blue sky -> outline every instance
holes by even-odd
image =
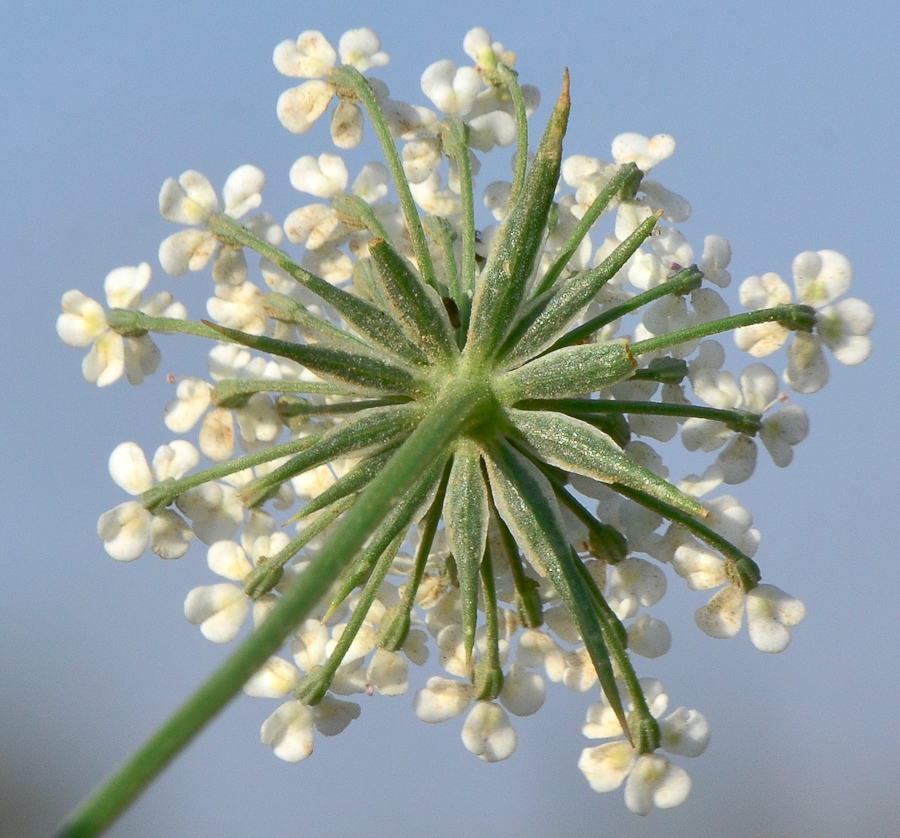
[[[653,174],[694,206],[684,231],[699,250],[707,233],[723,234],[733,245],[731,302],[742,277],[771,270],[786,276],[798,251],[832,248],[848,254],[857,273],[853,292],[876,307],[875,355],[861,368],[837,368],[826,390],[801,402],[811,415],[811,434],[786,472],[763,463],[752,481],[735,489],[764,535],[758,555],[764,578],[805,599],[809,615],[784,655],[766,656],[753,649],[745,634],[728,642],[710,640],[694,628],[691,614],[704,600],[671,580],[665,615],[675,636],[671,654],[640,672],[662,678],[675,702],[703,710],[714,728],[710,750],[688,766],[695,787],[686,806],[639,820],[625,811],[620,792],[597,796],[576,769],[586,697],[552,689],[542,712],[518,725],[519,749],[506,763],[486,766],[463,750],[457,723],[430,728],[414,718],[408,698],[372,700],[345,735],[318,743],[314,757],[298,766],[280,763],[258,741],[258,726],[269,711],[261,701],[238,700],[114,829],[111,835],[423,835],[440,838],[482,831],[496,836],[595,835],[893,835],[900,817],[898,568],[895,536],[886,525],[900,513],[892,480],[898,472],[898,266],[896,240],[900,12],[893,3],[824,7],[817,3],[568,3],[563,14],[535,2],[360,5],[347,2],[159,3],[3,4],[0,18],[5,44],[0,60],[5,309],[11,320],[0,334],[6,396],[2,399],[4,579],[0,592],[4,629],[0,643],[0,834],[44,835],[198,685],[227,651],[202,640],[180,611],[186,590],[211,581],[202,549],[167,564],[149,555],[127,566],[109,560],[95,536],[96,517],[122,499],[105,466],[112,447],[129,438],[151,450],[169,438],[160,416],[172,393],[161,374],[137,390],[123,383],[99,392],[80,377],[80,354],[60,344],[53,329],[62,292],[74,287],[99,297],[104,274],[118,265],[152,262],[156,287],[171,288],[199,314],[204,296],[197,277],[167,279],[154,260],[159,241],[173,230],[157,215],[156,196],[164,178],[197,167],[217,185],[237,165],[254,162],[267,172],[266,206],[282,218],[299,203],[286,175],[296,156],[330,150],[322,131],[297,138],[280,128],[273,110],[277,95],[290,84],[271,65],[274,44],[316,27],[335,43],[345,29],[364,25],[376,29],[392,62],[380,72],[396,97],[425,103],[417,82],[424,67],[442,57],[465,62],[461,37],[476,24],[517,52],[520,77],[542,89],[541,124],[567,65],[572,73],[573,112],[566,150],[608,158],[611,139],[622,131],[674,134],[679,149]],[[203,352],[187,344],[196,361],[179,363],[179,372],[201,372]],[[164,369],[182,346],[164,343]]]

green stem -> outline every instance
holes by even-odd
[[[701,286],[703,275],[695,265],[680,271],[667,281],[632,298],[628,301],[612,308],[589,320],[570,331],[554,343],[547,351],[551,351],[581,342],[600,329],[620,318],[664,296],[684,294]]]
[[[57,838],[91,838],[101,833],[240,690],[246,681],[280,648],[290,634],[318,602],[365,541],[371,531],[384,519],[396,502],[484,409],[489,398],[486,389],[467,382],[456,382],[435,399],[430,412],[336,528],[309,567],[288,590],[262,623],[192,697],[64,824]]]
[[[460,313],[460,325],[459,330],[464,339],[468,329],[471,312],[471,302],[474,294],[476,279],[475,242],[475,214],[473,178],[468,141],[468,129],[460,119],[448,118],[441,133],[445,153],[456,163],[459,181],[462,215],[461,219],[462,237],[461,293],[459,298],[454,298]]]
[[[639,680],[626,649],[627,635],[621,622],[609,606],[590,573],[583,563],[579,561],[578,568],[584,583],[597,607],[604,633],[604,639],[609,653],[616,666],[618,676],[624,681],[632,704],[632,714],[629,714],[629,730],[633,743],[640,754],[651,753],[659,747],[660,737],[659,726],[649,708]]]
[[[780,322],[788,329],[811,332],[815,324],[815,311],[812,307],[803,305],[784,305],[776,307],[743,313],[645,340],[629,345],[634,356],[657,351],[711,335],[729,331],[745,326],[774,321]]]
[[[213,387],[210,398],[213,405],[228,408],[242,406],[251,395],[261,392],[274,393],[296,393],[332,396],[364,397],[370,394],[362,389],[331,382],[312,382],[296,380],[248,379],[229,379],[220,382]]]
[[[256,236],[231,217],[218,212],[207,221],[207,230],[225,244],[232,247],[248,247],[271,261],[304,287],[330,306],[365,339],[401,358],[418,365],[427,365],[427,359],[419,349],[398,332],[397,325],[385,311],[357,296],[333,285],[298,265],[284,253]],[[323,328],[327,331],[328,323]]]
[[[486,629],[485,636],[485,654],[473,667],[473,698],[478,701],[493,701],[498,697],[503,685],[503,675],[500,660],[499,642],[500,638],[499,629],[498,606],[490,546],[488,542],[485,549],[480,570]]]
[[[208,482],[222,478],[248,468],[252,468],[282,457],[297,454],[311,447],[323,435],[320,433],[266,448],[256,453],[237,458],[226,463],[208,468],[178,480],[171,479],[165,480],[141,494],[141,504],[151,513],[168,506],[180,495],[186,491]]]
[[[520,621],[526,629],[535,629],[543,625],[543,608],[537,582],[526,574],[517,542],[498,512],[490,496],[492,516],[500,535],[499,544],[502,548],[510,568],[516,591],[516,606]]]
[[[634,163],[630,163],[620,167],[614,176],[597,196],[568,239],[551,267],[534,290],[531,296],[536,297],[550,288],[559,276],[599,216],[607,207],[612,199],[616,197],[623,188],[636,189],[643,175]],[[660,211],[655,217],[662,216]]]
[[[760,581],[761,575],[758,565],[748,556],[741,551],[733,544],[696,519],[665,503],[655,499],[643,492],[616,483],[610,485],[616,492],[658,513],[669,520],[683,527],[722,554],[734,572],[730,576],[737,577],[745,593],[753,589]]]
[[[424,281],[436,290],[438,289],[435,271],[420,217],[389,127],[371,85],[356,69],[348,65],[340,65],[328,75],[328,82],[335,87],[339,97],[346,98],[361,101],[371,121],[394,184],[406,223],[418,267]]]
[[[528,128],[526,107],[516,72],[504,64],[498,63],[496,67],[497,76],[504,82],[510,94],[514,107],[517,130],[516,138],[517,144],[514,165],[514,176],[510,196],[510,203],[517,200],[525,181],[528,152]]]
[[[392,614],[382,627],[379,644],[388,651],[398,651],[407,639],[411,623],[411,614],[419,587],[424,576],[426,566],[442,514],[444,500],[453,458],[448,458],[434,499],[429,510],[420,525],[420,540],[407,583],[403,587],[400,601],[392,610]]]
[[[408,403],[408,399],[401,397],[387,397],[379,399],[362,399],[322,404],[312,403],[304,399],[294,398],[280,398],[277,403],[279,414],[284,420],[301,419],[324,416],[329,417],[351,415],[367,409]]]
[[[462,298],[462,285],[454,247],[457,234],[452,225],[444,218],[437,216],[426,216],[423,220],[423,225],[429,238],[439,247],[447,281],[447,291],[449,295],[458,306]]]
[[[255,601],[275,587],[282,578],[284,565],[308,543],[327,528],[356,501],[354,497],[346,497],[336,501],[327,509],[323,509],[320,515],[310,522],[300,533],[275,555],[266,557],[244,579],[243,589],[247,596]]]
[[[405,529],[394,538],[381,553],[372,569],[353,612],[334,648],[325,663],[313,668],[294,691],[294,696],[305,704],[310,705],[318,704],[327,693],[344,658],[357,636],[368,614],[369,609],[377,594],[405,537]]]

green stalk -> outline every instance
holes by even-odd
[[[517,143],[514,165],[514,176],[510,196],[510,203],[516,202],[524,184],[527,166],[528,146],[528,129],[526,108],[520,85],[518,83],[518,74],[505,64],[498,63],[496,69],[497,76],[502,80],[510,94],[513,104],[517,129],[516,137]]]
[[[400,358],[418,365],[427,365],[427,358],[417,347],[398,332],[397,325],[385,311],[357,296],[339,288],[303,268],[292,260],[282,251],[257,237],[233,218],[218,212],[207,221],[207,230],[229,247],[248,247],[271,261],[332,308],[364,338]]]
[[[577,566],[585,586],[597,606],[599,616],[603,629],[607,649],[618,670],[618,675],[625,683],[633,708],[628,717],[629,730],[625,731],[640,754],[651,753],[660,746],[660,729],[648,706],[643,690],[626,649],[627,635],[621,622],[609,606],[594,579],[582,562],[578,561]]]
[[[475,240],[475,215],[473,178],[468,141],[468,129],[460,119],[448,118],[444,124],[441,134],[445,153],[456,163],[460,187],[462,238],[461,292],[458,298],[454,297],[460,312],[460,331],[464,338],[468,329],[471,312],[471,305],[476,283]]]
[[[153,513],[170,505],[180,495],[188,490],[246,469],[258,466],[285,456],[295,455],[311,447],[326,432],[292,440],[288,442],[266,448],[258,452],[239,457],[222,464],[205,469],[178,480],[170,479],[165,480],[142,493],[140,500],[145,509]]]
[[[572,233],[569,239],[560,251],[556,259],[537,287],[533,291],[531,296],[536,297],[550,288],[559,276],[597,219],[615,197],[624,189],[635,190],[643,175],[633,162],[620,167],[612,178],[597,196]],[[663,212],[658,212],[655,217],[661,216]]]
[[[372,530],[388,515],[395,503],[465,429],[485,408],[489,399],[486,388],[467,382],[454,382],[435,400],[429,413],[337,527],[307,570],[297,579],[266,618],[221,667],[170,718],[62,827],[57,838],[93,838],[110,825],[167,765],[240,690],[244,684],[281,647],[293,629],[306,617],[360,548]]]
[[[410,237],[418,268],[425,282],[437,291],[438,287],[435,272],[420,216],[406,178],[398,152],[381,108],[370,83],[351,65],[340,65],[328,75],[328,82],[335,87],[338,96],[353,101],[359,101],[364,105],[378,139],[395,187]]]
[[[759,323],[778,321],[789,329],[811,332],[815,324],[815,311],[812,307],[803,305],[784,305],[758,310],[735,315],[631,344],[632,354],[639,355],[649,353],[712,335]]]
[[[211,403],[218,407],[240,407],[252,395],[260,392],[285,394],[289,393],[316,394],[330,396],[364,397],[370,394],[365,389],[329,382],[311,382],[298,380],[244,379],[227,379],[216,384],[211,391]]]
[[[678,272],[674,277],[655,287],[635,296],[626,302],[612,308],[589,320],[565,334],[546,351],[552,351],[567,346],[577,344],[608,324],[624,316],[645,306],[663,296],[684,294],[701,286],[703,275],[696,266],[691,266]]]
[[[757,564],[733,544],[702,523],[672,506],[656,499],[645,493],[619,484],[609,484],[616,492],[656,512],[693,533],[696,537],[720,552],[734,572],[728,575],[737,577],[745,593],[755,588],[762,576]]]

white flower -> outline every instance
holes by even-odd
[[[209,180],[199,172],[189,169],[176,180],[170,177],[164,182],[159,195],[160,212],[164,218],[179,224],[197,225],[169,236],[161,243],[158,256],[163,269],[172,276],[181,276],[188,271],[202,270],[214,254],[212,274],[216,282],[239,285],[247,279],[247,265],[242,248],[222,246],[213,234],[201,228],[219,208],[219,201]],[[257,167],[247,164],[233,171],[226,180],[222,192],[223,212],[233,218],[240,219],[262,203],[261,192],[265,183],[265,174]],[[258,215],[243,222],[257,235],[273,245],[280,244],[282,233],[268,215]]]
[[[98,533],[108,554],[119,561],[130,561],[138,558],[149,545],[151,551],[163,558],[179,558],[187,551],[193,532],[178,514],[166,508],[153,515],[135,500],[120,505],[102,515],[98,521]],[[191,443],[177,439],[169,445],[160,446],[155,453],[151,469],[142,450],[134,442],[123,442],[113,450],[109,460],[109,471],[115,483],[135,497],[150,489],[157,482],[168,479],[179,479],[199,463],[199,454]]]
[[[146,376],[157,370],[161,356],[159,350],[148,334],[125,338],[109,328],[105,311],[101,305],[78,290],[69,290],[62,297],[63,312],[57,320],[57,332],[65,343],[74,347],[92,346],[82,363],[82,370],[86,380],[103,388],[119,379],[124,372],[130,384],[139,385]],[[144,299],[142,295],[151,278],[151,268],[146,262],[136,266],[121,267],[109,272],[104,283],[108,308],[137,310],[152,316],[184,319],[187,315],[186,309],[167,292],[158,292]]]
[[[800,405],[789,405],[776,412],[769,411],[787,399],[786,394],[779,393],[777,376],[764,363],[749,365],[740,375],[740,386],[731,373],[718,370],[711,365],[693,367],[689,375],[695,394],[709,405],[719,409],[743,409],[760,414],[762,418],[759,436],[777,466],[786,467],[793,460],[793,447],[805,439],[809,429],[808,418]],[[723,422],[691,416],[682,426],[682,442],[689,451],[698,450],[710,451],[729,443],[701,478],[706,484],[706,492],[720,483],[735,484],[747,480],[754,472],[756,461],[756,444],[749,436],[733,433]]]
[[[428,679],[426,686],[416,692],[413,703],[414,712],[423,721],[430,723],[436,723],[448,720],[462,713],[468,705],[471,699],[471,685],[438,676],[434,676]]]
[[[300,678],[299,672],[295,666],[282,658],[272,656],[267,661],[245,684],[243,688],[244,693],[251,697],[274,698],[283,698],[299,684]]]
[[[284,227],[289,240],[312,250],[338,246],[347,241],[351,233],[335,209],[327,204],[311,204],[299,208],[290,213],[286,219]],[[317,158],[304,156],[297,159],[290,170],[290,180],[295,189],[321,198],[330,199],[348,191],[349,173],[342,159],[336,154],[324,153]],[[389,173],[385,165],[371,161],[365,165],[349,188],[349,194],[359,197],[371,205],[383,198],[388,192]]]
[[[785,383],[797,392],[808,393],[816,392],[826,384],[830,375],[821,347],[823,343],[831,350],[837,360],[846,365],[856,365],[867,359],[873,350],[871,340],[866,336],[874,324],[874,314],[870,306],[858,298],[848,298],[836,303],[832,303],[849,289],[853,276],[850,261],[836,250],[805,251],[794,258],[792,269],[797,302],[817,309],[815,334],[796,332],[788,350],[788,365],[783,376]],[[752,310],[790,302],[790,291],[778,275],[769,273],[761,277],[750,277],[741,285],[741,303]],[[788,330],[776,322],[743,327],[735,331],[735,341],[739,348],[756,357],[761,357],[778,349],[786,339]]]
[[[749,635],[755,647],[763,651],[773,653],[782,652],[790,642],[789,628],[798,624],[805,618],[805,606],[800,600],[792,597],[773,585],[760,584],[747,595],[746,602]]]
[[[614,160],[617,165],[633,162],[645,173],[673,154],[675,149],[675,139],[669,134],[658,134],[651,138],[632,132],[619,134],[614,140],[612,146],[612,152]]]
[[[729,585],[716,593],[707,605],[697,610],[694,621],[707,634],[716,638],[727,638],[735,635],[740,629],[745,608],[747,612],[748,626],[751,642],[761,651],[775,653],[783,651],[790,642],[790,628],[800,623],[805,616],[805,606],[800,600],[792,597],[773,585],[759,584],[744,597],[737,586]]]
[[[421,78],[421,89],[442,113],[463,118],[468,114],[483,84],[481,74],[473,67],[458,67],[453,61],[445,59],[435,62],[426,69]]]
[[[609,588],[607,594],[607,601],[619,619],[626,619],[635,615],[640,606],[648,607],[658,602],[666,592],[666,578],[664,573],[655,565],[643,559],[631,556],[612,566],[609,576]]]
[[[584,749],[577,765],[594,790],[601,793],[611,791],[625,783],[625,803],[632,812],[643,815],[649,814],[653,807],[666,808],[677,806],[685,801],[691,789],[690,778],[684,770],[659,753],[638,753],[626,739]],[[681,707],[659,721],[661,749],[686,757],[697,757],[707,748],[710,733],[708,724],[700,712]],[[604,700],[589,707],[583,733],[590,738],[608,738],[622,735],[622,728],[608,703]],[[641,685],[653,716],[658,719],[666,710],[668,699],[659,682],[641,678]]]
[[[305,134],[327,109],[334,95],[333,87],[325,79],[337,64],[338,54],[320,31],[310,30],[302,33],[296,41],[285,40],[276,47],[273,56],[274,65],[283,75],[311,79],[301,85],[284,91],[278,99],[277,108],[278,117],[284,127],[296,134]],[[381,44],[377,35],[370,29],[361,28],[344,32],[339,43],[339,52],[342,63],[356,68],[359,72],[364,73],[371,68],[383,66],[389,62],[389,56],[380,50]],[[341,100],[333,114],[331,126],[332,140],[340,148],[356,148],[362,139],[362,112],[356,104]]]
[[[629,650],[643,657],[652,658],[660,657],[668,652],[671,645],[671,632],[663,621],[644,613],[638,616],[626,629],[627,633]]]
[[[309,707],[296,700],[289,701],[279,707],[263,724],[261,730],[261,741],[272,748],[276,756],[288,762],[299,762],[313,753],[313,726],[326,736],[338,735],[361,713],[358,705],[326,695],[316,706]]]

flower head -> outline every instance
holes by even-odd
[[[583,750],[578,767],[598,792],[624,786],[626,805],[639,815],[684,802],[691,779],[664,754],[698,757],[710,738],[704,716],[682,707],[671,713],[660,682],[638,677],[632,655],[652,660],[670,651],[671,632],[653,613],[674,573],[693,591],[716,590],[694,618],[704,633],[720,638],[737,634],[746,612],[751,642],[764,652],[782,652],[805,611],[800,601],[765,583],[754,559],[761,538],[748,511],[730,496],[698,501],[717,486],[745,481],[755,471],[757,435],[781,467],[808,431],[802,407],[783,404],[774,373],[760,363],[733,374],[714,335],[738,327],[738,344],[757,357],[777,348],[793,330],[786,382],[806,393],[823,385],[822,342],[844,363],[858,363],[870,352],[871,311],[860,301],[831,302],[849,286],[850,264],[834,251],[801,254],[793,263],[798,306],[775,273],[745,281],[740,298],[751,311],[732,316],[725,298],[732,250],[721,236],[706,236],[699,260],[678,225],[691,215],[688,201],[644,176],[675,152],[671,135],[620,134],[612,142],[612,163],[584,155],[562,156],[570,106],[568,75],[537,143],[528,123],[541,97],[513,71],[515,55],[481,28],[469,31],[463,44],[472,66],[441,59],[424,70],[420,86],[434,109],[393,100],[385,83],[362,75],[388,62],[375,33],[358,28],[343,35],[336,50],[317,30],[277,45],[273,60],[282,74],[307,80],[278,98],[277,116],[292,133],[304,134],[335,100],[330,132],[338,149],[360,145],[364,116],[371,121],[385,161],[366,163],[354,179],[337,153],[302,154],[289,170],[294,189],[318,199],[289,213],[283,229],[258,210],[265,176],[253,165],[232,171],[219,198],[206,177],[192,170],[164,183],[158,201],[164,218],[186,226],[160,246],[159,261],[173,276],[210,267],[215,289],[204,320],[193,322],[164,295],[142,302],[149,266],[115,270],[106,280],[110,313],[78,292],[67,292],[57,330],[68,344],[92,347],[84,374],[102,386],[126,371],[133,382],[159,363],[148,333],[183,333],[212,340],[208,378],[181,377],[164,418],[173,434],[198,433],[197,447],[182,438],[160,448],[150,464],[136,443],[122,443],[109,460],[113,480],[135,498],[102,515],[97,529],[109,555],[125,562],[149,549],[166,559],[183,556],[193,536],[208,545],[206,564],[221,580],[192,588],[184,602],[185,617],[216,644],[254,632],[238,653],[248,695],[281,702],[262,725],[261,740],[287,762],[310,756],[314,734],[336,735],[361,713],[345,696],[404,696],[433,646],[441,674],[413,691],[414,712],[429,724],[462,716],[463,746],[487,763],[509,758],[519,741],[511,720],[543,709],[549,683],[600,696],[588,711],[585,735],[615,740]],[[511,178],[476,191],[481,155],[515,143]],[[678,440],[690,453],[719,453],[706,470],[678,481],[662,454]],[[251,281],[245,250],[258,254],[262,283]]]

